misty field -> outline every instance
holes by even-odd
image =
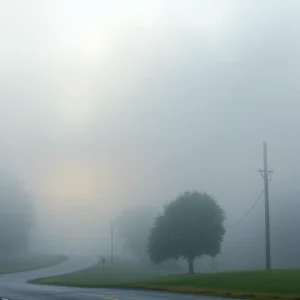
[[[63,276],[39,280],[34,283],[42,284],[87,287],[104,287],[133,288],[155,290],[164,290],[168,291],[212,295],[243,298],[272,299],[291,298],[296,299],[300,299],[300,270],[275,270],[270,272],[262,271],[216,273],[212,274],[190,275],[176,275],[164,276],[157,271],[151,270],[142,270],[132,265],[121,264],[113,267],[109,267],[105,270],[102,270],[101,266],[96,266],[86,270]]]
[[[108,262],[106,266],[99,264],[86,270],[75,272],[76,273],[35,281],[40,284],[70,285],[76,286],[95,287],[116,284],[123,284],[129,282],[134,282],[142,280],[144,281],[177,272],[182,272],[181,267],[158,268],[149,264],[145,265],[136,262],[120,260],[112,265]]]
[[[21,272],[49,267],[60,263],[66,260],[67,258],[66,256],[60,255],[38,255],[36,256],[29,256],[25,258],[16,258],[8,260],[2,261],[0,261],[0,274],[7,274],[12,273]]]

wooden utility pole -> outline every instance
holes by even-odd
[[[273,171],[268,170],[267,157],[267,145],[265,141],[263,144],[263,159],[264,169],[259,171],[262,176],[264,180],[265,205],[265,237],[266,257],[266,268],[267,270],[271,270],[271,254],[270,233],[270,223],[269,202],[269,183],[271,180],[271,175]]]
[[[114,224],[112,220],[111,222],[111,263],[113,263],[114,257]]]

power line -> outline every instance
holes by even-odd
[[[243,221],[252,211],[259,201],[264,192],[264,190],[262,190],[262,191],[254,203],[251,207],[243,216],[230,226],[228,227],[225,228],[228,229],[229,229],[237,225]]]

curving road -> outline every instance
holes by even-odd
[[[82,300],[80,299],[90,300],[94,299],[101,300],[190,300],[223,299],[221,298],[178,294],[163,292],[141,291],[133,290],[111,289],[93,289],[66,287],[44,286],[29,284],[26,281],[43,277],[47,277],[66,274],[87,268],[97,263],[97,258],[74,257],[61,264],[56,266],[43,269],[19,273],[4,275],[0,275],[0,298],[12,300]]]

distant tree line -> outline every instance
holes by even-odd
[[[19,181],[5,174],[1,174],[0,177],[0,260],[7,260],[7,259],[26,255],[29,247],[30,238],[30,234],[33,224],[33,209],[29,194],[21,184]]]

